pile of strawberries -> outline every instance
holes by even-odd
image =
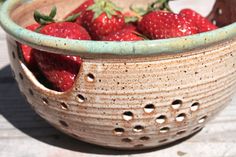
[[[190,9],[183,9],[178,15],[172,12],[168,4],[170,0],[157,0],[148,6],[146,10],[138,8],[132,8],[130,12],[122,13],[122,9],[116,6],[115,4],[108,0],[86,0],[86,1],[68,15],[67,15],[63,21],[54,20],[57,10],[54,6],[49,15],[42,14],[37,11],[34,14],[34,18],[37,23],[26,27],[29,30],[37,32],[46,35],[63,38],[78,40],[88,40],[111,41],[131,41],[148,40],[163,39],[190,35],[200,33],[217,29],[217,26],[216,26],[196,12]],[[21,47],[25,62],[29,68],[36,76],[44,77],[51,84],[50,88],[62,92],[69,90],[72,87],[82,62],[81,58],[77,56],[68,56],[55,54],[33,49],[26,45],[21,45]]]

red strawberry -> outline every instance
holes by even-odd
[[[198,29],[198,33],[205,32],[217,29],[218,27],[213,24],[207,19],[202,16],[198,13],[193,10],[189,9],[183,9],[179,14],[184,17],[190,21],[194,22],[196,25]]]
[[[32,48],[30,46],[23,44],[20,45],[23,55],[24,59],[24,60],[28,68],[34,72],[38,71],[37,70],[36,62],[33,56],[32,55]],[[41,25],[37,24],[33,24],[28,26],[25,28],[32,31],[34,31]]]
[[[65,91],[71,88],[78,73],[81,62],[82,62],[80,57],[70,56],[59,55],[40,51],[39,50],[35,50],[32,52],[39,67],[39,68],[47,79],[52,83],[56,90],[61,91]],[[59,23],[52,23],[45,26],[41,29],[40,33],[56,37],[73,39],[80,40],[90,40],[90,37],[86,30],[78,24],[70,22],[61,22]]]
[[[79,68],[80,64],[79,64],[73,60],[65,56],[61,55],[55,55],[50,53],[44,52],[34,49],[33,52],[35,57],[37,61],[37,63],[40,69],[49,82],[52,83],[54,91],[55,90],[63,92],[71,88],[73,84],[79,70]]]
[[[39,50],[33,49],[32,53],[36,61],[39,68],[48,81],[53,85],[53,89],[57,90],[62,92],[68,90],[72,87],[79,70],[80,65],[82,61],[80,57],[76,56],[71,56],[61,55],[45,52]],[[55,22],[54,18],[56,15],[57,10],[55,6],[51,11],[49,15],[44,15],[35,10],[34,17],[35,21],[41,24],[39,32],[46,35],[62,38],[65,38],[77,40],[90,40],[90,37],[87,31],[81,26],[76,23],[63,21],[61,22]],[[72,21],[77,18],[77,14],[76,16],[71,16],[65,20]]]
[[[131,25],[127,25],[126,27],[121,30],[118,31],[110,34],[108,35],[103,37],[102,40],[105,41],[136,41],[143,40],[143,38],[135,31],[136,29],[137,28]]]
[[[76,19],[76,23],[77,23],[81,25],[82,23],[82,18],[83,14],[89,6],[93,5],[94,3],[94,1],[92,0],[87,0],[83,3],[77,8],[65,17],[68,18],[68,17],[73,15],[76,14],[81,13],[81,15]]]
[[[48,35],[56,37],[72,39],[83,40],[90,40],[90,37],[85,29],[81,26],[75,23],[69,22],[60,22],[56,23],[52,23],[45,26],[40,30],[40,33],[47,35]]]
[[[123,29],[127,29],[133,31],[137,31],[137,27],[135,25],[131,24],[126,24]]]
[[[117,32],[113,33],[103,37],[102,40],[105,41],[136,41],[143,40],[143,38],[139,36],[139,35],[132,31],[125,29],[123,30],[121,30]]]
[[[52,83],[56,90],[61,91],[65,91],[71,88],[78,73],[81,62],[82,62],[80,57],[71,56],[67,56],[55,54],[44,52],[38,50],[34,50],[33,53],[39,67],[39,68],[47,79]],[[59,23],[52,23],[47,25],[43,27],[40,33],[56,37],[73,39],[80,40],[90,40],[90,37],[86,30],[78,24],[70,22],[61,22]]]
[[[163,39],[176,37],[192,35],[197,33],[196,27],[193,23],[189,21],[184,17],[180,16],[180,15],[165,11],[153,11],[143,16],[143,18],[138,24],[138,28],[143,34],[152,39]]]
[[[113,32],[115,32],[122,29],[124,27],[125,23],[124,15],[119,11],[120,9],[113,4],[113,3],[108,0],[96,0],[94,4],[87,8],[89,9],[83,13],[82,20],[83,26],[88,30],[93,39],[97,40],[102,38],[102,37],[107,35]]]

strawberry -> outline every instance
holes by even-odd
[[[83,14],[89,6],[93,5],[94,3],[94,1],[92,0],[87,0],[83,3],[77,8],[65,17],[68,18],[68,17],[79,13],[80,15],[76,20],[76,24],[77,22],[80,26],[82,23],[82,18]]]
[[[83,40],[90,40],[90,37],[87,31],[81,26],[76,23],[68,22],[59,22],[55,23],[52,23],[45,26],[40,30],[40,33],[47,35],[53,36],[56,37],[72,39]]]
[[[200,14],[193,10],[189,9],[184,9],[180,11],[179,15],[180,15],[184,17],[190,21],[190,22],[194,22],[196,25],[198,29],[199,34],[200,33],[209,31],[217,29],[218,27],[211,23],[209,20],[202,16]]]
[[[116,32],[115,32],[103,37],[102,40],[105,41],[136,41],[143,40],[143,38],[135,31],[135,27],[132,27],[129,25],[123,29]]]
[[[87,10],[83,13],[82,20],[82,25],[87,29],[94,40],[98,40],[107,35],[113,32],[120,30],[124,27],[125,23],[125,19],[123,14],[121,13],[119,8],[114,4],[108,0],[94,0],[94,4],[87,8]]]
[[[138,28],[143,34],[152,39],[163,39],[175,37],[186,36],[194,34],[198,33],[197,32],[196,27],[193,23],[188,21],[185,17],[180,16],[180,15],[165,11],[151,11],[151,12],[143,16],[143,18],[138,24]]]
[[[61,92],[66,91],[72,87],[76,77],[78,73],[80,64],[77,62],[66,56],[61,55],[57,55],[45,52],[44,52],[34,49],[33,52],[34,56],[36,59],[38,65],[43,74],[52,85],[53,85],[53,89]]]
[[[39,50],[33,49],[32,53],[35,59],[40,70],[47,79],[53,86],[53,89],[62,92],[69,90],[72,87],[79,70],[82,61],[79,56],[69,56],[56,54],[45,52]],[[37,22],[41,24],[41,28],[36,30],[40,32],[39,33],[47,35],[61,38],[65,38],[77,40],[90,40],[90,37],[87,31],[81,26],[76,23],[72,22],[63,21],[59,22],[55,22],[54,18],[56,14],[56,10],[54,7],[49,15],[49,16],[40,13],[35,11],[34,17]],[[68,17],[69,21],[74,20],[78,17],[77,16],[73,17]]]
[[[133,31],[137,31],[137,27],[135,25],[131,24],[126,24],[123,29],[127,29]]]
[[[33,56],[32,55],[32,48],[29,46],[24,44],[20,44],[20,48],[21,48],[24,60],[27,66],[31,71],[32,69],[32,72],[36,72],[38,70],[36,64],[36,62]],[[28,26],[25,28],[32,31],[34,31],[41,25],[37,24],[33,24]]]
[[[52,88],[52,86],[46,79],[40,71],[37,65],[37,63],[33,54],[34,49],[27,45],[23,44],[19,44],[21,49],[22,54],[25,62],[27,66],[32,72],[34,75],[39,81],[40,82],[46,86],[46,87],[51,88]],[[31,30],[29,31],[33,31],[37,30],[38,27],[40,27],[40,25],[36,23],[37,24],[33,24],[26,27],[26,29]]]
[[[196,12],[190,9],[184,9],[178,14],[174,14],[169,5],[169,1],[172,1],[170,0],[156,0],[156,1],[152,3],[148,6],[146,10],[141,8],[130,8],[135,12],[141,14],[139,15],[144,15],[142,20],[140,21],[138,25],[139,30],[152,39],[162,39],[175,37],[191,35],[193,34],[200,33],[216,29],[218,28],[209,21]]]
[[[71,88],[77,75],[82,61],[80,57],[72,56],[68,56],[55,54],[44,52],[38,50],[34,50],[33,53],[34,56],[39,68],[47,79],[52,83],[56,90],[61,91],[65,91]],[[78,24],[70,22],[61,22],[59,23],[52,23],[45,26],[41,29],[40,33],[56,37],[72,39],[81,40],[90,40],[90,37],[86,30]]]

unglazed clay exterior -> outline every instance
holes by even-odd
[[[84,59],[81,69],[75,84],[72,90],[65,93],[56,93],[45,88],[38,82],[27,68],[21,63],[17,57],[17,43],[10,39],[8,40],[12,66],[20,89],[37,113],[57,128],[68,134],[85,141],[104,146],[126,149],[147,148],[154,147],[177,140],[200,130],[205,124],[209,120],[225,107],[230,100],[235,88],[236,82],[236,41],[235,39],[203,49],[189,52],[180,56],[175,54],[169,59],[154,57],[138,59],[108,60],[110,59],[98,60],[90,60]]]
[[[95,58],[83,57],[83,62],[79,73],[75,83],[72,89],[64,93],[55,92],[46,88],[41,84],[37,80],[24,64],[21,59],[20,51],[17,42],[12,38],[8,36],[8,45],[12,68],[21,91],[36,112],[51,124],[63,132],[80,140],[99,145],[119,149],[143,149],[157,147],[186,137],[200,130],[210,120],[226,106],[235,90],[236,84],[236,37],[224,41],[196,49],[173,54],[163,55],[156,55],[133,57],[122,57],[118,59],[114,57]],[[22,25],[26,25],[25,20],[17,21]]]

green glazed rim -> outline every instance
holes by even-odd
[[[208,45],[226,40],[236,36],[236,22],[232,24],[225,27],[220,28],[216,30],[204,33],[183,37],[166,39],[158,40],[138,41],[134,42],[115,42],[97,41],[93,41],[73,40],[54,37],[44,35],[29,31],[30,30],[25,29],[18,25],[11,19],[9,15],[11,11],[17,4],[25,2],[30,2],[25,0],[8,0],[1,5],[0,14],[0,24],[7,33],[18,41],[29,45],[33,47],[44,47],[44,49],[54,53],[67,54],[69,51],[71,55],[78,55],[86,53],[91,54],[101,54],[128,55],[153,55],[163,53],[178,53],[197,48],[208,46]],[[54,51],[59,50],[61,51]]]

